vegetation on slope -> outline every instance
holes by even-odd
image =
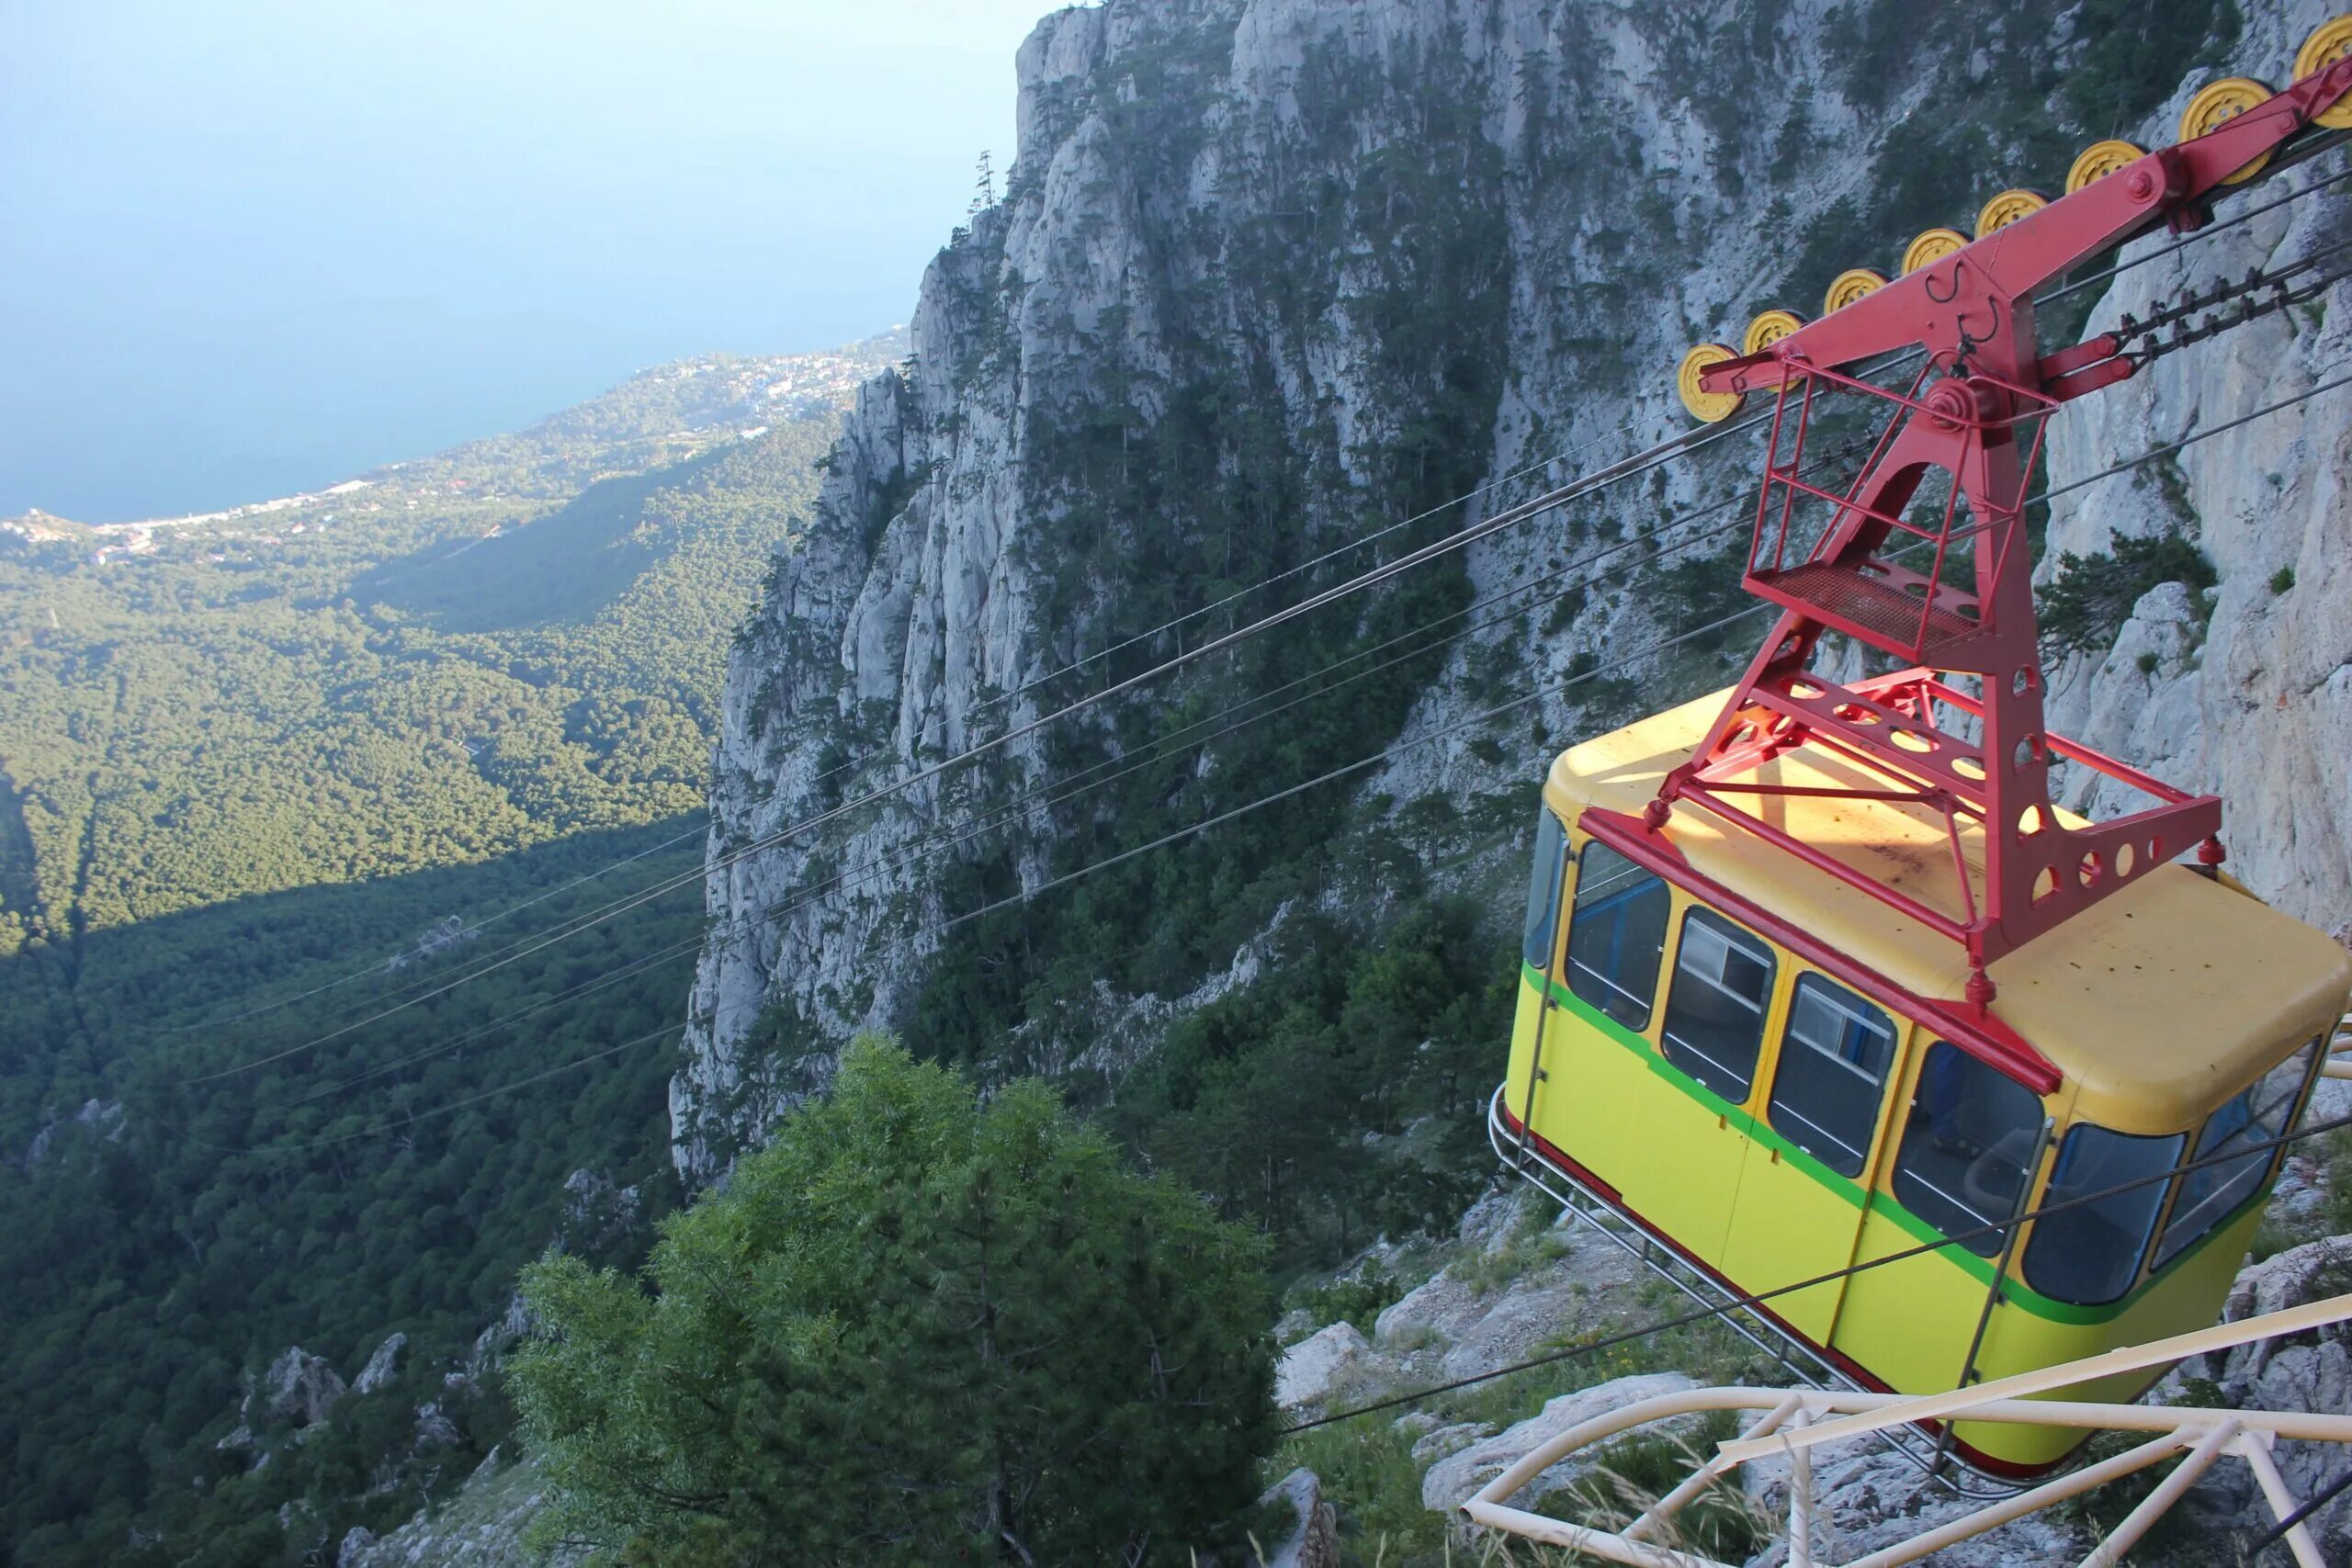
[[[748,439],[743,405],[778,362],[722,360],[650,373],[535,430],[384,471],[368,488],[134,538],[38,521],[0,537],[0,1562],[295,1562],[356,1523],[380,1529],[464,1473],[511,1425],[493,1361],[469,1348],[508,1311],[517,1269],[558,1234],[587,1258],[631,1264],[676,1196],[667,1160],[668,1040],[698,935],[703,795],[726,646],[775,553],[801,525],[832,422],[781,420]],[[300,1434],[240,1418],[251,1376],[295,1344],[346,1381],[390,1332],[409,1336],[403,1372]],[[681,886],[561,944],[523,952],[446,997],[428,994],[510,945],[671,879]],[[635,1194],[592,1215],[563,1184],[584,1168]],[[213,1448],[243,1424],[258,1446]]]
[[[516,1396],[554,1496],[544,1537],[602,1545],[633,1562],[927,1564],[947,1560],[1181,1564],[1227,1531],[1273,1438],[1269,1297],[1253,1232],[1217,1221],[1175,1182],[1131,1174],[1108,1141],[1073,1118],[1044,1085],[1017,1082],[978,1102],[970,1084],[871,1039],[846,1053],[831,1097],[788,1121],[770,1146],[740,1161],[729,1184],[668,1223],[647,1270],[654,1293],[566,1255],[528,1270],[524,1289],[544,1328],[514,1363]]]

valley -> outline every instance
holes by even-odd
[[[390,1524],[414,1509],[413,1487],[497,1444],[510,1421],[493,1386],[440,1389],[512,1298],[514,1274],[562,1225],[573,1175],[632,1192],[626,1216],[573,1242],[627,1262],[678,1193],[666,1168],[666,1039],[701,924],[694,887],[718,668],[771,554],[804,525],[840,397],[905,348],[888,335],[828,355],[665,366],[530,430],[376,472],[364,484],[208,518],[93,529],[38,515],[0,534],[0,763],[10,781],[0,833],[0,1271],[19,1284],[0,1305],[6,1561],[116,1561],[133,1517],[172,1560],[253,1562],[281,1503]],[[211,1449],[249,1374],[296,1345],[354,1375],[377,1342],[407,1335],[406,1373],[343,1413],[360,1447],[308,1448],[241,1487],[234,1455]],[[537,934],[647,893],[582,941],[534,950]],[[503,959],[487,982],[428,994],[493,950]],[[194,1474],[208,1486],[155,1513],[164,1477]],[[470,1108],[419,1112],[550,1073]],[[373,1493],[337,1466],[379,1472]]]

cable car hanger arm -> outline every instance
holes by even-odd
[[[2352,86],[2352,57],[2305,78],[2205,135],[2148,153],[2132,164],[2007,224],[1945,258],[1893,282],[1778,340],[1762,352],[1712,365],[1700,378],[1705,391],[1740,393],[1775,389],[1790,373],[1790,361],[1818,371],[1846,366],[1894,350],[1923,344],[1944,369],[1957,368],[1962,361],[2063,401],[2131,375],[2131,361],[2109,370],[2119,350],[2096,339],[2044,357],[2036,351],[2031,331],[2030,293],[2078,265],[2162,223],[2185,233],[2211,220],[2207,199],[2234,175],[2301,132]],[[2096,363],[2106,373],[2083,378],[2080,369]]]
[[[1772,389],[1777,400],[1743,588],[1784,612],[1695,752],[1668,773],[1640,818],[1645,832],[1663,833],[1677,804],[1693,806],[1963,945],[1969,966],[1963,999],[1981,1012],[1995,998],[1989,964],[2193,847],[2200,869],[2222,863],[2221,800],[2174,788],[2049,732],[2025,514],[2050,416],[2063,401],[2130,377],[2148,358],[2292,302],[2297,268],[2249,279],[2044,358],[2035,339],[2033,293],[2072,267],[2162,223],[2190,231],[2210,224],[2209,196],[2249,178],[2352,89],[2352,56],[2313,71],[2287,91],[2248,100],[2212,128],[2158,152],[2139,154],[2052,203],[2037,198],[1890,284],[1861,269],[1862,291],[1832,290],[1830,313],[1734,357],[1684,356],[1685,400],[1702,420],[1727,417],[1748,390]],[[1809,839],[1840,798],[1860,820],[1907,816],[1940,839],[1951,863],[1947,891],[1847,862]],[[1849,485],[1816,483],[1802,472],[1808,428],[1823,404],[1858,400],[1885,415],[1875,447]],[[2067,821],[2055,810],[2049,769],[2063,757],[2154,797],[2152,806],[2099,822]],[[1911,667],[1854,682],[1812,669],[1821,637],[1837,631]],[[1863,359],[1916,346],[1927,352],[1908,387],[1883,387],[1857,374]],[[2156,340],[2155,331],[2227,299],[2244,306]],[[1831,761],[1835,777],[1785,777],[1799,753]]]

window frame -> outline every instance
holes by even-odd
[[[1528,903],[1522,924],[1522,962],[1539,969],[1550,977],[1555,971],[1565,923],[1563,919],[1570,905],[1566,887],[1567,867],[1576,857],[1565,822],[1546,805],[1539,807],[1537,835],[1531,869]],[[1535,909],[1539,883],[1547,858],[1550,865],[1548,902],[1544,920],[1545,939],[1541,958],[1533,955],[1532,940],[1535,935]]]
[[[2161,1271],[2211,1237],[2243,1205],[2256,1199],[2275,1182],[2287,1150],[2284,1145],[2267,1150],[2256,1179],[2235,1200],[2215,1210],[2196,1228],[2174,1239],[2181,1221],[2228,1191],[2233,1177],[2199,1200],[2184,1213],[2180,1205],[2188,1201],[2188,1185],[2195,1173],[2177,1173],[2167,1190],[2164,1212],[2146,1264],[2151,1272]],[[2309,1056],[2292,1090],[2286,1097],[2278,1125],[2264,1127],[2249,1102],[2246,1122],[2228,1135],[2260,1126],[2262,1135],[2248,1142],[2265,1142],[2290,1133],[2302,1115],[2327,1055],[2328,1035],[2317,1034],[2209,1113],[2184,1146],[2182,1165],[2226,1153],[2226,1145],[2208,1150],[2204,1140],[2217,1119],[2258,1090],[2270,1073],[2301,1056]],[[2219,1173],[2226,1167],[2210,1168]]]
[[[1659,1014],[1657,1039],[1660,1055],[1678,1072],[1730,1104],[1745,1104],[1753,1094],[1780,983],[1780,952],[1770,940],[1703,901],[1693,898],[1685,903],[1681,921],[1675,931],[1674,961],[1666,978],[1665,1004]],[[1755,1040],[1745,1073],[1736,1073],[1697,1046],[1673,1041],[1671,1029],[1676,999],[1686,973],[1684,964],[1693,923],[1703,916],[1700,928],[1710,941],[1720,942],[1724,959],[1736,954],[1754,962],[1758,954],[1742,945],[1752,942],[1761,953],[1763,981],[1759,1001],[1752,1002],[1723,983],[1721,964],[1714,978],[1688,970],[1693,984],[1705,986],[1755,1016]],[[1740,1080],[1740,1090],[1735,1095],[1695,1071],[1675,1054],[1678,1048],[1717,1072]]]
[[[2111,1294],[2087,1300],[2052,1290],[2035,1274],[2034,1255],[2053,1220],[2079,1222],[2103,1206],[2098,1203],[2079,1205],[2063,1214],[2037,1219],[2017,1255],[2018,1272],[2030,1288],[2051,1300],[2082,1307],[2102,1307],[2126,1300],[2150,1273],[2152,1258],[2168,1213],[2171,1197],[2178,1179],[2168,1182],[2151,1180],[2141,1190],[2154,1190],[2157,1201],[2149,1207],[2132,1257],[2132,1264]],[[2073,1121],[2052,1143],[2049,1179],[2037,1208],[2068,1201],[2060,1185],[2076,1139],[2088,1133],[2133,1143],[2177,1143],[2167,1165],[2177,1170],[2190,1145],[2188,1132],[2136,1135],[2086,1120]],[[2095,1192],[2116,1183],[2104,1179],[2088,1189]]]
[[[2036,1183],[2041,1180],[2042,1130],[2051,1114],[2042,1094],[1950,1039],[1933,1036],[1905,1069],[1909,1096],[1904,1101],[1905,1124],[1894,1144],[1892,1160],[1883,1167],[1883,1189],[1891,1200],[1938,1235],[1985,1260],[1998,1258],[2007,1239],[2020,1228],[2009,1224],[2011,1214],[2030,1204]],[[2018,1092],[2031,1108],[2030,1119],[1999,1134],[2001,1140],[2020,1130],[2030,1130],[2031,1141],[2024,1162],[2018,1167],[2019,1197],[2007,1214],[1979,1214],[1965,1192],[1952,1193],[1906,1161],[1917,1139],[1933,1153],[1936,1134],[1932,1110],[1925,1122],[1914,1122],[1912,1113],[1919,1110],[1939,1050],[1949,1051],[1965,1066],[1983,1072]],[[1905,1190],[1908,1183],[1923,1188],[1939,1203],[1974,1217],[1975,1223],[1953,1228],[1920,1205]],[[1955,1240],[1959,1235],[1989,1226],[1997,1226],[1970,1240]],[[1976,1160],[1989,1150],[1980,1147]]]
[[[1886,1115],[1892,1088],[1900,1080],[1905,1042],[1910,1021],[1892,1012],[1828,976],[1809,968],[1798,972],[1785,1009],[1773,1068],[1771,1088],[1765,1100],[1764,1119],[1776,1134],[1842,1178],[1859,1182],[1867,1176]],[[1774,1112],[1781,1108],[1781,1090],[1792,1049],[1812,1052],[1860,1079],[1870,1079],[1860,1067],[1796,1035],[1799,1010],[1809,982],[1834,994],[1821,998],[1857,1024],[1868,1025],[1864,1009],[1883,1024],[1886,1043],[1884,1066],[1874,1080],[1875,1102],[1859,1150],[1834,1132],[1791,1106],[1788,1114],[1839,1147],[1854,1152],[1854,1168],[1848,1171],[1797,1138],[1776,1119]]]
[[[1645,1035],[1658,1015],[1658,994],[1668,938],[1671,934],[1675,886],[1658,873],[1602,842],[1589,838],[1574,851],[1578,869],[1575,895],[1568,899],[1566,931],[1562,975],[1569,993],[1614,1024],[1634,1033]],[[1579,928],[1589,911],[1581,905],[1596,852],[1604,852],[1649,886],[1632,885],[1629,891],[1604,895],[1612,900],[1629,901],[1654,887],[1666,902],[1657,948],[1651,956],[1646,993],[1638,993],[1618,983],[1618,978],[1577,962],[1575,946]],[[1578,984],[1579,975],[1588,976],[1596,986],[1641,1007],[1638,1021],[1621,1018]],[[1622,933],[1628,916],[1612,916]],[[1614,869],[1603,865],[1604,875]]]

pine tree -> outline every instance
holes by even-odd
[[[1270,1306],[1258,1237],[1216,1220],[1191,1193],[1125,1169],[1109,1142],[1071,1117],[1044,1085],[1017,1083],[981,1103],[967,1081],[871,1038],[845,1055],[830,1100],[804,1108],[729,1183],[670,1223],[648,1269],[655,1292],[558,1256],[527,1271],[525,1291],[545,1328],[512,1374],[529,1436],[554,1486],[550,1534],[606,1543],[632,1562],[887,1564],[989,1560],[1033,1564],[1183,1562],[1247,1505],[1255,1463],[1272,1446]]]

